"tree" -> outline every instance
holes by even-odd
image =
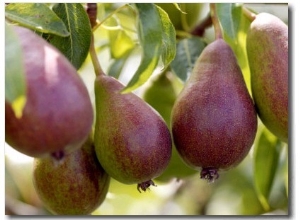
[[[67,57],[83,79],[90,93],[91,100],[94,105],[94,72],[101,71],[123,82],[127,86],[123,89],[124,93],[133,92],[154,107],[170,127],[170,116],[174,102],[188,79],[196,61],[202,52],[214,39],[215,30],[210,8],[205,3],[155,4],[148,3],[140,4],[98,3],[77,4],[65,3],[52,4],[22,3],[6,4],[5,11],[6,22],[5,29],[6,36],[5,59],[5,83],[6,101],[12,104],[15,114],[21,114],[26,102],[26,84],[21,56],[22,50],[12,32],[11,25],[20,25],[32,30],[51,44]],[[170,168],[154,180],[158,187],[151,187],[151,191],[141,194],[131,185],[126,185],[112,179],[106,199],[93,214],[181,214],[204,215],[214,214],[255,215],[273,212],[277,214],[288,214],[288,145],[274,135],[259,121],[256,137],[252,149],[244,160],[236,167],[227,171],[222,171],[218,180],[211,184],[199,179],[199,173],[183,164],[179,155],[173,153],[171,161],[176,168]],[[247,57],[246,38],[251,23],[244,8],[253,9],[253,4],[217,4],[214,12],[220,24],[222,36],[233,50],[243,74],[249,93],[251,94],[250,70]],[[32,188],[31,181],[27,181],[31,190],[28,196],[16,174],[20,168],[10,163],[7,157],[6,166],[6,183],[13,183],[12,185],[6,184],[6,202],[7,214],[25,214],[26,210],[32,214],[48,213]],[[18,199],[23,212],[16,212],[11,204]],[[26,209],[26,202],[32,209]],[[279,6],[287,10],[286,5]],[[30,164],[28,173],[32,172]]]

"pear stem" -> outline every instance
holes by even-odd
[[[97,28],[99,23],[97,19],[97,3],[87,3],[87,7],[86,11],[89,18],[92,30],[92,34],[91,39],[89,51],[92,62],[95,71],[95,75],[97,76],[100,75],[104,75],[104,73],[99,62],[95,48],[94,41],[94,32]]]
[[[105,74],[102,69],[98,59],[94,44],[94,35],[92,32],[91,41],[90,47],[89,51],[91,58],[94,69],[96,76],[102,75],[106,75]]]
[[[256,18],[256,14],[250,11],[250,10],[243,6],[242,9],[243,13],[251,22]]]
[[[222,28],[221,28],[217,14],[216,7],[216,3],[210,3],[210,13],[211,17],[215,32],[215,38],[218,39],[222,39],[223,37],[222,32]]]
[[[101,75],[105,75],[105,74],[102,69],[99,61],[97,55],[95,48],[94,41],[94,36],[93,32],[102,24],[114,14],[126,7],[128,7],[128,5],[126,4],[118,8],[107,16],[105,19],[100,22],[98,21],[97,16],[97,4],[92,3],[88,3],[87,6],[87,13],[89,17],[91,25],[92,30],[92,34],[90,47],[89,52],[91,57],[92,63],[94,67],[95,75],[97,76]]]

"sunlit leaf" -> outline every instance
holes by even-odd
[[[5,24],[5,100],[9,102],[12,106],[15,113],[17,117],[21,117],[23,108],[26,102],[26,83],[23,63],[22,60],[22,48],[20,44],[17,36],[9,25]]]
[[[174,58],[176,54],[176,32],[174,27],[168,15],[164,10],[157,6],[159,10],[159,13],[161,18],[163,30],[162,35],[162,60],[164,64],[165,69],[166,68]]]
[[[69,33],[64,23],[46,4],[42,3],[11,3],[5,7],[5,17],[12,21],[29,28],[44,33],[52,34],[60,36],[65,37],[69,35]]]
[[[70,61],[76,69],[79,69],[86,58],[89,50],[91,39],[91,28],[89,19],[85,10],[80,3],[58,3],[53,6],[53,11],[62,19],[70,33],[68,37],[53,36],[49,38],[50,43],[59,49]]]
[[[254,178],[255,186],[257,193],[259,199],[261,203],[265,210],[269,210],[268,198],[270,194],[278,164],[279,160],[281,145],[279,140],[271,133],[265,128],[261,132],[259,137],[255,144],[254,153]]]
[[[137,3],[136,7],[139,17],[139,21],[138,25],[139,31],[139,41],[141,45],[142,49],[142,58],[139,67],[130,81],[123,91],[124,93],[132,91],[140,86],[146,82],[153,72],[157,66],[160,57],[162,53],[162,37],[163,29],[158,8],[154,4],[148,3]]]
[[[203,50],[205,48],[206,44],[201,38],[197,37],[193,37],[191,38],[187,38],[182,40],[178,42],[177,47],[175,59],[171,62],[170,66],[173,72],[184,82],[188,79],[191,73],[195,63],[198,58]]]
[[[108,32],[110,49],[112,58],[113,58],[117,59],[122,57],[128,53],[134,48],[135,44],[133,40],[126,32],[117,21],[117,20],[112,18],[105,22],[105,26],[106,28],[108,24],[110,28],[107,28]]]
[[[186,12],[181,9],[178,3],[173,3],[174,5],[181,13],[186,14]]]

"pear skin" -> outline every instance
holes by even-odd
[[[233,52],[229,45],[222,39],[217,39],[204,49],[197,61],[190,77],[176,101],[173,108],[171,119],[173,139],[176,147],[183,160],[191,167],[197,170],[201,169],[201,177],[212,181],[219,177],[218,170],[223,169],[229,169],[239,164],[247,155],[254,141],[257,129],[257,117],[253,102],[248,91],[240,68]]]
[[[125,184],[138,184],[138,189],[146,190],[150,185],[154,185],[152,179],[160,175],[168,165],[171,156],[172,144],[170,132],[162,117],[151,107],[139,97],[133,93],[122,94],[121,92],[124,87],[119,81],[109,76],[103,75],[98,75],[95,81],[96,111],[96,117],[95,132],[94,136],[97,156],[99,161],[108,174],[115,179]]]
[[[10,103],[5,102],[5,141],[12,147],[22,153],[32,157],[46,157],[50,155],[59,159],[68,153],[82,146],[88,135],[92,127],[93,119],[93,109],[87,88],[75,69],[67,59],[58,50],[32,31],[22,27],[14,26],[13,29],[19,38],[23,53],[23,59],[27,89],[26,94],[26,103],[21,118],[16,117]]]
[[[284,142],[288,142],[288,70],[288,27],[285,23],[275,16],[268,13],[259,13],[251,24],[251,25],[247,35],[247,52],[250,70],[251,72],[251,89],[259,117],[264,124],[270,131]]]
[[[91,138],[88,138],[82,147],[69,154],[61,161],[56,161],[51,158],[37,158],[34,160],[33,177],[33,183],[36,191],[39,197],[45,206],[51,213],[61,215],[85,215],[90,214],[100,206],[106,197],[109,187],[110,181],[110,177],[103,169],[99,163],[96,156],[93,143]]]

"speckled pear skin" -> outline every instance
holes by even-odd
[[[11,104],[5,101],[5,141],[12,147],[22,153],[32,157],[46,157],[52,154],[60,157],[82,146],[88,135],[92,127],[93,119],[93,109],[87,88],[75,69],[67,59],[55,48],[46,41],[30,30],[19,26],[12,27],[20,41],[23,53],[23,60],[27,89],[26,96],[27,100],[21,118],[17,118],[14,113]]]
[[[253,97],[259,117],[267,128],[275,135],[285,142],[288,142],[288,70],[288,26],[277,17],[268,13],[259,13],[251,24],[251,25],[247,35],[247,52],[249,64],[251,72],[251,86]]]
[[[218,170],[231,168],[239,164],[247,155],[254,141],[257,129],[257,117],[253,102],[248,91],[240,68],[232,50],[226,42],[222,39],[217,39],[204,49],[197,61],[190,77],[175,103],[172,112],[171,121],[173,138],[175,145],[182,159],[191,167],[198,170],[202,169],[201,173],[201,177],[212,181],[218,177]]]
[[[82,147],[68,155],[61,161],[54,161],[50,158],[36,159],[34,161],[33,176],[33,182],[35,190],[45,206],[51,213],[59,215],[86,215],[90,214],[100,206],[106,197],[109,187],[110,181],[110,177],[103,169],[99,163],[96,156],[93,143],[91,138],[89,138]]]
[[[96,120],[94,136],[97,156],[101,164],[108,174],[115,179],[125,184],[139,184],[138,189],[146,190],[151,185],[155,184],[150,180],[160,175],[168,165],[171,156],[172,144],[170,132],[166,124],[160,115],[143,100],[133,93],[122,94],[121,92],[124,87],[119,81],[109,76],[103,75],[98,75],[95,81],[96,111]]]

